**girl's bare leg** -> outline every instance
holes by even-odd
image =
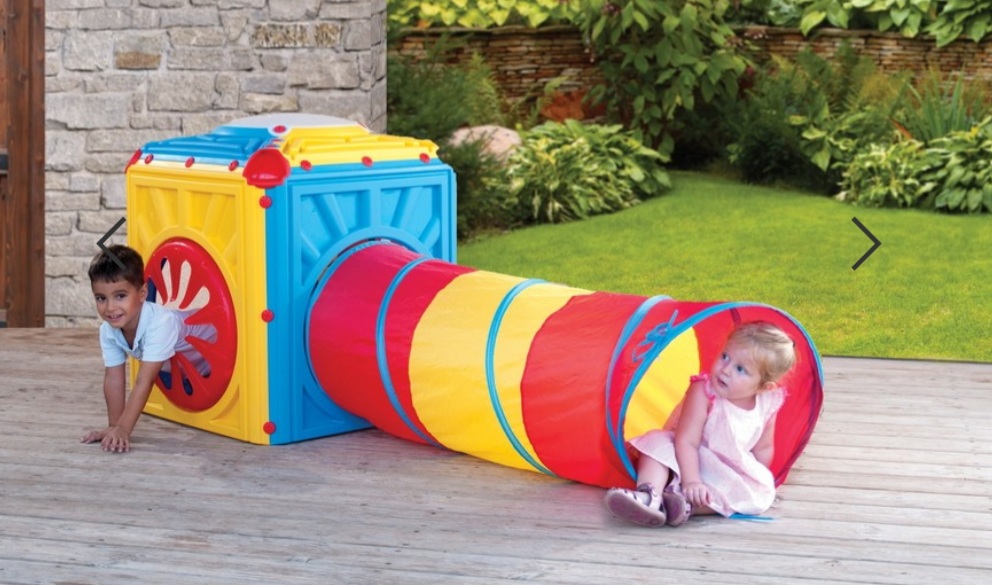
[[[642,454],[639,459],[637,467],[637,485],[651,484],[659,494],[668,484],[671,473],[669,468],[656,460],[646,455]]]

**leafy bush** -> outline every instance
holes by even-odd
[[[439,157],[455,170],[457,186],[457,232],[459,240],[465,240],[487,230],[505,230],[525,222],[526,217],[506,201],[506,191],[503,187],[508,180],[503,161],[485,151],[485,140],[463,141],[461,144],[446,143],[440,148]]]
[[[860,154],[847,166],[840,198],[859,205],[912,207],[971,213],[992,211],[992,165],[988,164],[992,156],[992,119],[987,118],[968,131],[956,131],[934,140],[927,147],[920,141],[909,139],[884,147],[878,146]]]
[[[521,24],[534,27],[551,22],[569,22],[574,15],[575,9],[572,2],[556,0],[387,0],[388,17],[391,24],[402,26],[459,26],[471,28],[488,28],[513,24]]]
[[[508,196],[521,210],[526,210],[534,221],[541,223],[557,223],[615,211],[637,204],[642,199],[655,196],[671,186],[668,175],[661,165],[668,161],[667,157],[644,145],[618,125],[585,125],[574,120],[567,120],[562,123],[548,122],[522,134],[523,141],[509,158]]]
[[[914,140],[903,140],[890,145],[874,145],[856,155],[844,171],[841,191],[838,195],[838,199],[866,207],[911,207],[932,208],[937,184],[925,180],[925,176],[938,162],[938,158],[926,150],[921,142]]]
[[[735,34],[723,19],[728,7],[727,1],[678,0],[659,2],[643,0],[584,0],[577,23],[592,45],[606,82],[591,91],[592,99],[605,105],[612,116],[634,131],[638,139],[668,155],[672,152],[676,118],[680,110],[693,110],[698,99],[706,103],[721,95],[735,95],[738,89],[737,82],[747,63],[734,44]]]
[[[931,70],[923,77],[918,86],[910,88],[912,98],[896,116],[897,121],[907,135],[926,143],[955,131],[965,131],[973,127],[990,112],[986,99],[987,85],[973,80],[967,86],[959,75],[953,85],[949,85],[939,71]]]
[[[992,158],[992,119],[986,119],[969,131],[957,131],[932,141],[927,150],[938,157],[938,162],[925,175],[925,179],[932,182],[938,186],[939,192],[934,201],[935,207],[942,210],[974,213],[984,211],[992,211],[992,167],[989,163]]]
[[[387,123],[390,134],[411,136],[443,142],[459,127],[470,125],[504,124],[505,101],[489,67],[481,56],[475,55],[465,64],[451,64],[446,62],[446,54],[456,48],[447,37],[442,37],[437,43],[429,47],[426,56],[421,59],[397,55],[389,56],[387,64]]]
[[[926,27],[926,31],[934,36],[938,47],[944,46],[964,36],[976,42],[982,40],[992,29],[992,0],[947,0],[940,10],[935,20]]]
[[[845,43],[830,61],[807,50],[800,52],[793,63],[776,57],[756,76],[754,86],[746,93],[745,100],[726,114],[734,133],[730,150],[732,163],[739,167],[747,180],[754,182],[781,181],[822,192],[835,192],[841,180],[843,168],[857,154],[873,143],[889,144],[896,138],[891,119],[902,103],[909,77],[883,75],[869,59],[860,57]]]
[[[848,29],[866,29],[898,32],[911,39],[925,33],[933,36],[938,47],[942,47],[963,37],[978,42],[992,32],[992,0],[793,0],[751,0],[751,3],[768,3],[766,14],[770,23],[778,26],[797,27],[806,35],[819,26],[828,25]]]

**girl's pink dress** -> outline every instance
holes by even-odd
[[[737,513],[752,515],[762,514],[772,505],[775,495],[774,479],[770,470],[757,460],[751,452],[758,441],[766,425],[777,412],[784,401],[785,391],[781,388],[757,394],[755,408],[746,411],[711,391],[708,375],[702,374],[691,378],[693,382],[701,380],[706,384],[705,392],[710,401],[710,407],[704,427],[699,452],[701,481],[710,488],[712,500],[710,507],[719,514],[727,516]],[[630,443],[637,451],[662,463],[676,474],[675,487],[681,492],[681,480],[675,452],[674,431],[658,429],[632,439]]]

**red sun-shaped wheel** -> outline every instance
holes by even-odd
[[[197,412],[209,409],[219,401],[230,383],[237,355],[237,325],[233,304],[227,283],[213,258],[199,245],[187,239],[178,238],[162,243],[147,260],[145,272],[149,287],[148,300],[185,313],[185,323],[192,332],[184,338],[189,348],[175,354],[169,361],[167,371],[161,372],[156,384],[174,405],[188,411]]]

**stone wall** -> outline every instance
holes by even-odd
[[[466,59],[473,51],[481,54],[494,71],[495,77],[509,99],[540,95],[548,81],[556,77],[564,77],[568,80],[560,86],[563,90],[587,87],[602,80],[592,55],[587,51],[579,31],[571,26],[554,26],[535,30],[518,27],[481,31],[449,29],[448,33],[466,45],[454,53],[456,60]],[[861,54],[872,58],[883,71],[910,71],[920,73],[932,67],[947,73],[960,72],[967,78],[992,80],[992,40],[977,43],[967,40],[960,40],[938,50],[933,39],[908,39],[894,33],[824,29],[805,39],[798,30],[770,27],[747,27],[739,29],[739,34],[749,39],[757,50],[756,59],[772,54],[790,58],[808,45],[814,52],[827,56],[833,55],[843,42],[847,42]],[[412,31],[398,45],[389,49],[411,56],[423,55],[424,45],[438,39],[442,30]]]
[[[46,0],[46,326],[98,325],[86,271],[90,259],[98,250],[96,241],[125,214],[125,167],[133,152],[149,141],[203,133],[232,120],[262,113],[301,112],[338,116],[362,122],[375,131],[386,130],[386,0]],[[125,243],[126,226],[107,243]]]
[[[853,31],[834,29],[825,29],[806,39],[795,29],[752,27],[740,31],[752,41],[761,54],[775,54],[788,58],[793,57],[807,45],[816,53],[828,57],[835,53],[845,41],[860,55],[871,58],[881,70],[891,72],[910,71],[918,75],[930,69],[938,70],[946,74],[959,73],[968,79],[992,80],[992,39],[977,43],[970,40],[959,40],[939,49],[932,38],[920,38],[908,39],[896,33],[883,33],[872,31]]]
[[[436,29],[408,32],[399,44],[389,49],[408,56],[421,57],[425,54],[425,48],[437,42],[443,32],[449,33],[457,44],[452,54],[454,62],[467,59],[474,53],[481,54],[493,71],[496,82],[508,98],[514,99],[540,96],[549,82],[557,78],[563,79],[560,89],[565,91],[589,87],[603,79],[585,46],[578,30],[570,26],[552,26],[536,29],[514,26],[488,30],[448,29],[444,31]]]

